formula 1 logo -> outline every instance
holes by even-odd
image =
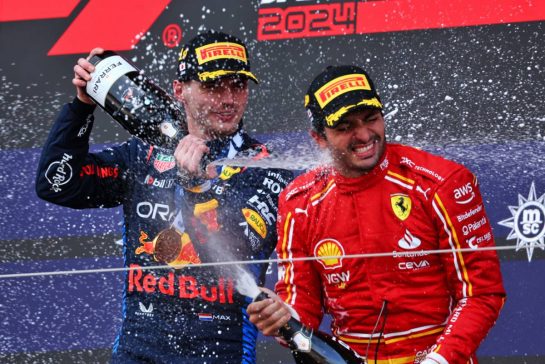
[[[0,14],[0,22],[24,21],[50,19],[67,18],[73,16],[73,12],[80,10],[72,22],[48,52],[48,56],[70,54],[87,53],[91,49],[98,46],[105,48],[119,51],[132,49],[139,41],[140,35],[145,34],[169,4],[172,0],[120,0],[116,1],[104,0],[89,0],[81,9],[80,0],[65,0],[47,1],[25,0],[2,0],[2,10]]]

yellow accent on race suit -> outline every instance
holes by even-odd
[[[288,237],[289,235],[287,231],[292,220],[292,214],[290,211],[287,216],[286,220],[284,224],[284,230],[282,246],[282,259],[288,259],[288,254],[287,249]],[[289,286],[289,277],[291,270],[292,262],[288,262],[288,264],[284,272],[284,282],[288,285],[287,292],[288,290],[288,295],[284,302],[290,302],[292,294],[291,286]]]
[[[462,272],[464,280],[468,287],[468,291],[467,296],[469,297],[473,296],[473,291],[472,284],[470,281],[468,272],[463,258],[462,251],[460,251],[461,247],[456,231],[448,214],[445,208],[443,203],[439,197],[437,193],[433,196],[438,205],[445,219],[451,234],[454,243],[457,250],[457,254]]]
[[[391,171],[387,171],[387,174],[398,179],[408,183],[412,185],[416,184],[415,183],[415,181],[409,178],[403,176]]]
[[[316,194],[312,196],[310,200],[311,202],[316,200],[322,196],[323,194],[327,192],[334,183],[335,182],[334,179],[331,179],[323,190]]]

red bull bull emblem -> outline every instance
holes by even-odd
[[[141,230],[139,241],[141,245],[134,251],[138,255],[145,253],[153,256],[154,260],[161,263],[165,263],[174,267],[179,268],[189,264],[200,264],[201,261],[194,247],[188,234],[178,232],[175,228],[170,228],[160,232],[152,241],[148,240],[148,234]]]

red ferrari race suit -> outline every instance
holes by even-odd
[[[349,345],[362,356],[368,354],[369,363],[420,363],[427,356],[440,363],[476,363],[475,351],[496,320],[505,298],[498,258],[495,251],[481,248],[494,246],[494,240],[475,176],[461,165],[415,148],[389,143],[383,158],[373,170],[359,178],[345,178],[330,167],[316,169],[300,176],[285,189],[280,196],[278,257],[287,260],[280,265],[279,278],[276,289],[280,297],[298,313],[303,323],[317,330],[325,311],[332,316],[331,328],[334,335]],[[291,260],[288,259],[315,256],[316,260]],[[348,256],[368,253],[368,257],[356,259]]]

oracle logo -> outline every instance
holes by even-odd
[[[3,0],[0,15],[0,22],[25,21],[33,20],[67,18],[76,10],[80,11],[64,32],[48,52],[48,56],[84,53],[88,53],[92,48],[99,46],[103,48],[120,51],[132,49],[139,42],[139,35],[145,34],[170,3],[172,0],[120,0],[116,1],[104,0],[89,0],[81,10],[77,9],[81,2],[80,0],[65,0],[47,1],[25,0]]]

